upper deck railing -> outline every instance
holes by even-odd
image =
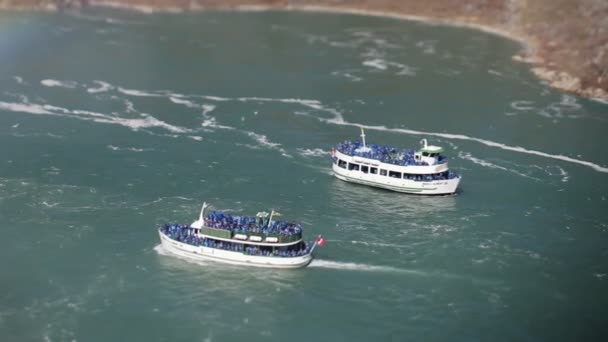
[[[335,149],[344,154],[351,156],[357,156],[365,158],[377,160],[389,164],[405,166],[425,166],[430,164],[423,161],[416,161],[414,157],[415,151],[410,149],[404,150],[400,150],[386,145],[366,144],[367,151],[357,151],[364,145],[359,141],[345,141],[340,143],[339,142]],[[448,159],[447,157],[440,155],[436,159],[436,165],[447,163]]]
[[[207,235],[223,238],[232,239],[237,239],[243,236],[242,240],[250,240],[256,242],[270,242],[267,238],[276,238],[276,243],[287,243],[297,241],[302,239],[302,229],[301,225],[296,223],[283,221],[272,221],[268,222],[263,219],[256,219],[255,217],[241,216],[226,214],[222,212],[213,211],[204,218],[204,227],[201,228],[201,233]],[[259,237],[258,241],[251,239],[252,236]]]
[[[311,253],[313,245],[306,242],[302,242],[297,244],[286,246],[281,246],[271,249],[269,247],[250,245],[245,248],[244,243],[227,241],[220,241],[210,238],[200,237],[195,234],[195,229],[185,225],[171,224],[173,225],[166,224],[158,228],[162,233],[171,239],[194,246],[201,246],[205,247],[225,250],[242,253],[248,255],[276,257],[297,257],[306,255]]]

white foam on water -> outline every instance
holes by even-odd
[[[201,105],[187,99],[180,95],[172,94],[172,96],[169,96],[169,100],[173,103],[183,105],[189,108],[198,109],[202,109],[202,113],[204,120],[201,125],[204,127],[213,128],[230,129],[234,129],[228,126],[219,125],[214,117],[209,116],[208,113],[212,112],[216,107],[215,105],[207,104]]]
[[[151,151],[154,149],[147,149],[131,147],[120,147],[112,145],[107,145],[107,149],[108,148],[115,151],[123,151],[140,152]]]
[[[489,140],[473,137],[461,134],[457,134],[420,131],[402,128],[388,128],[385,126],[376,126],[351,123],[344,121],[341,115],[331,119],[317,118],[318,120],[333,124],[346,126],[361,127],[365,129],[384,132],[393,132],[413,135],[432,136],[442,137],[447,139],[473,141],[487,146],[497,148],[508,151],[522,153],[557,160],[573,163],[589,167],[599,172],[608,173],[608,168],[591,162],[557,154],[552,154],[536,150],[527,149],[520,146],[512,146]]]
[[[12,103],[0,101],[0,108],[8,111],[42,115],[48,115],[73,118],[88,121],[111,124],[115,124],[127,127],[136,130],[155,127],[163,128],[174,133],[189,133],[189,129],[176,126],[167,123],[147,114],[141,114],[143,118],[132,119],[126,118],[122,118],[95,112],[83,110],[73,110],[51,105],[41,105],[29,103]]]
[[[511,102],[510,106],[514,109],[520,111],[526,111],[533,110],[536,108],[533,106],[534,102],[533,101],[519,100]]]
[[[100,123],[116,124],[131,128],[136,131],[140,129],[158,127],[163,128],[171,132],[176,133],[187,133],[191,130],[184,128],[180,127],[169,124],[154,117],[143,113],[144,117],[143,119],[130,119],[106,116],[105,118],[95,118],[91,120]]]
[[[400,69],[396,74],[396,75],[415,76],[416,74],[416,68],[403,64],[402,64],[395,62],[390,62],[390,65],[394,66]]]
[[[173,96],[169,96],[170,101],[174,103],[184,105],[189,108],[201,108],[201,105],[195,103],[189,100]]]
[[[553,176],[557,176],[561,177],[561,182],[568,182],[569,178],[569,174],[562,168],[559,166],[551,166],[544,168],[536,165],[532,165],[535,167],[547,173],[548,175]],[[556,169],[558,173],[556,173],[551,169]]]
[[[561,97],[560,102],[556,103],[564,107],[568,107],[575,110],[577,109],[581,109],[582,107],[578,102],[576,97],[573,96],[568,94],[562,94]]]
[[[236,129],[234,127],[218,124],[216,118],[208,115],[205,115],[205,119],[201,124],[202,127],[207,128],[212,128],[221,129],[232,130]]]
[[[436,52],[435,45],[435,41],[420,41],[416,43],[416,47],[420,48],[424,54],[435,54]]]
[[[203,139],[202,137],[198,136],[188,136],[189,138],[194,140],[197,141],[202,141]]]
[[[399,70],[395,73],[397,75],[416,76],[415,68],[407,65],[396,62],[383,60],[385,59],[376,58],[371,60],[365,60],[362,65],[366,66],[380,70],[387,70],[390,66]]]
[[[46,104],[41,106],[47,110],[52,111],[64,113],[70,113],[70,110],[69,110],[65,108],[55,106]]]
[[[90,111],[82,110],[73,110],[70,112],[79,116],[88,116],[93,117],[104,118],[108,117],[108,115],[100,113]]]
[[[335,117],[333,119],[329,119],[317,118],[318,119],[330,123],[341,125],[351,125],[347,124],[342,115],[339,111],[332,108],[325,107],[318,101],[312,101],[307,103],[301,103],[305,106],[317,110],[326,112],[331,114]],[[305,113],[300,113],[300,115],[308,115]]]
[[[353,82],[358,82],[363,80],[363,78],[357,76],[352,74],[351,72],[345,71],[335,71],[331,73],[331,75],[336,76],[343,77],[348,79]]]
[[[526,175],[515,170],[504,167],[484,160],[474,157],[470,153],[459,151],[458,157],[464,160],[467,160],[479,165],[490,168],[502,170],[508,172],[510,172],[523,177],[532,179],[536,180],[540,180],[540,179]]]
[[[501,76],[502,78],[503,74],[495,70],[489,69],[488,72],[490,74],[496,75],[497,76]]]
[[[47,110],[43,106],[35,104],[23,103],[12,103],[0,101],[0,109],[3,110],[15,112],[19,112],[32,114],[47,115],[53,115],[53,113]]]
[[[558,166],[559,167],[557,167],[560,172],[560,176],[562,176],[561,182],[568,182],[569,178],[569,176],[567,172],[562,168]]]
[[[388,66],[387,65],[386,61],[385,61],[381,59],[374,59],[372,60],[367,60],[363,62],[362,61],[362,65],[374,68],[381,70],[386,70]]]
[[[14,76],[13,79],[19,84],[25,84],[25,83],[22,77],[18,76]]]
[[[598,98],[591,98],[591,100],[605,104],[608,104],[608,99]]]
[[[210,112],[214,110],[215,110],[216,106],[207,104],[203,105],[202,106],[203,111],[202,113],[203,115],[207,115]]]
[[[112,89],[113,87],[112,85],[106,82],[96,80],[92,82],[98,86],[96,87],[91,87],[87,88],[87,92],[92,93],[97,93],[106,92]]]
[[[329,155],[329,152],[320,148],[310,149],[303,149],[299,148],[297,149],[300,155],[307,157],[325,157]]]
[[[201,96],[202,98],[214,101],[221,102],[225,101],[229,101],[232,99],[222,97],[214,96]]]
[[[401,269],[389,266],[381,266],[375,265],[345,262],[330,261],[326,260],[314,259],[308,267],[324,268],[328,269],[345,270],[353,271],[370,272],[376,272],[399,273],[407,273],[421,275],[428,275],[427,273],[419,271]]]
[[[358,241],[354,240],[350,242],[353,244],[360,244],[368,246],[388,247],[391,248],[408,248],[411,247],[406,245],[402,245],[383,243],[374,242],[364,241]]]
[[[267,137],[267,136],[260,134],[259,134],[252,132],[247,132],[248,136],[253,137],[260,145],[272,148],[277,148],[281,146],[281,144],[277,143],[270,142]]]
[[[305,105],[315,104],[319,106],[320,102],[316,100],[301,99],[295,98],[276,98],[254,97],[240,97],[235,99],[244,102],[254,101],[263,102],[272,102],[289,103],[293,103]]]
[[[133,89],[128,89],[120,87],[116,89],[121,93],[132,96],[143,97],[160,97],[164,96],[163,94],[148,92],[148,91]]]
[[[211,261],[206,261],[195,259],[189,258],[175,254],[172,253],[166,250],[160,243],[152,249],[159,255],[164,256],[169,256],[189,263],[198,265],[203,266],[210,266],[215,264]]]
[[[537,107],[533,101],[519,100],[511,102],[511,108],[518,111],[532,111],[536,114],[549,119],[563,119],[561,118],[578,119],[586,116],[582,114],[573,114],[568,112],[570,112],[581,109],[582,107],[574,96],[563,94],[559,101],[550,103],[544,107]]]
[[[287,157],[291,157],[281,146],[281,144],[272,142],[268,139],[266,135],[260,134],[253,132],[246,132],[248,136],[252,137],[256,142],[263,147],[265,147],[279,151],[283,156]]]
[[[134,106],[133,102],[130,101],[126,99],[122,100],[124,101],[125,107],[127,112],[130,113],[138,113]]]
[[[172,254],[163,248],[162,244],[158,244],[152,249],[160,255],[164,255],[165,256],[170,255],[174,255]]]
[[[72,89],[77,87],[78,85],[76,82],[72,81],[62,81],[51,79],[45,79],[40,81],[41,84],[47,87],[59,87]]]

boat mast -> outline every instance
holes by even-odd
[[[427,146],[427,141],[425,137],[424,139],[423,139],[420,141],[423,146],[423,148],[427,148],[428,144]]]
[[[271,210],[270,217],[269,217],[266,227],[269,227],[271,221],[274,214],[274,210],[272,208]]]
[[[361,128],[361,136],[363,145],[363,149],[366,149],[366,145],[365,136],[364,130],[361,126],[360,130]]]
[[[206,210],[207,205],[207,204],[208,203],[204,202],[200,212],[199,219],[199,221],[203,221],[204,213],[205,208]]]
[[[362,147],[358,148],[357,151],[360,152],[369,152],[372,150],[366,146],[365,135],[363,127],[360,127],[361,131],[361,135],[360,135],[362,139]]]

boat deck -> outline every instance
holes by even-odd
[[[279,246],[275,247],[250,245],[249,241],[242,241],[236,242],[215,240],[211,238],[202,238],[195,235],[195,229],[185,225],[172,224],[174,225],[165,224],[159,228],[160,232],[173,240],[186,244],[194,246],[199,246],[224,250],[242,253],[246,255],[278,257],[300,257],[311,253],[313,245],[303,241],[297,244],[286,246]]]
[[[336,150],[349,156],[356,156],[381,161],[381,162],[395,165],[408,166],[424,166],[429,165],[425,162],[419,162],[414,159],[415,150],[409,149],[400,150],[396,148],[384,145],[366,144],[369,151],[357,151],[364,145],[359,141],[345,141],[340,143],[336,146]],[[448,157],[440,155],[437,159],[436,165],[447,163]]]

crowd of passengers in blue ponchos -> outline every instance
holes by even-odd
[[[272,235],[289,236],[301,234],[302,229],[300,224],[281,221],[271,221],[267,226],[262,218],[257,220],[253,217],[231,215],[221,212],[211,211],[204,220],[205,226],[219,229],[228,230],[238,233],[256,233],[263,234],[267,236]]]
[[[274,248],[274,252],[271,248],[262,248],[255,246],[250,246],[243,249],[244,243],[235,243],[199,237],[194,234],[194,229],[186,225],[180,225],[174,224],[172,225],[166,224],[161,227],[161,231],[171,239],[194,246],[201,246],[238,252],[242,252],[248,255],[262,256],[293,257],[309,254],[311,246],[305,242],[290,246]]]
[[[414,155],[415,151],[410,149],[400,151],[395,148],[386,145],[366,144],[366,145],[370,150],[366,152],[356,151],[363,146],[360,141],[345,141],[338,144],[336,149],[342,153],[351,156],[358,156],[371,159],[378,160],[384,163],[406,166],[415,165],[429,165],[425,162],[420,162],[415,160]],[[441,155],[437,157],[437,164],[441,164],[447,161],[447,157]]]

